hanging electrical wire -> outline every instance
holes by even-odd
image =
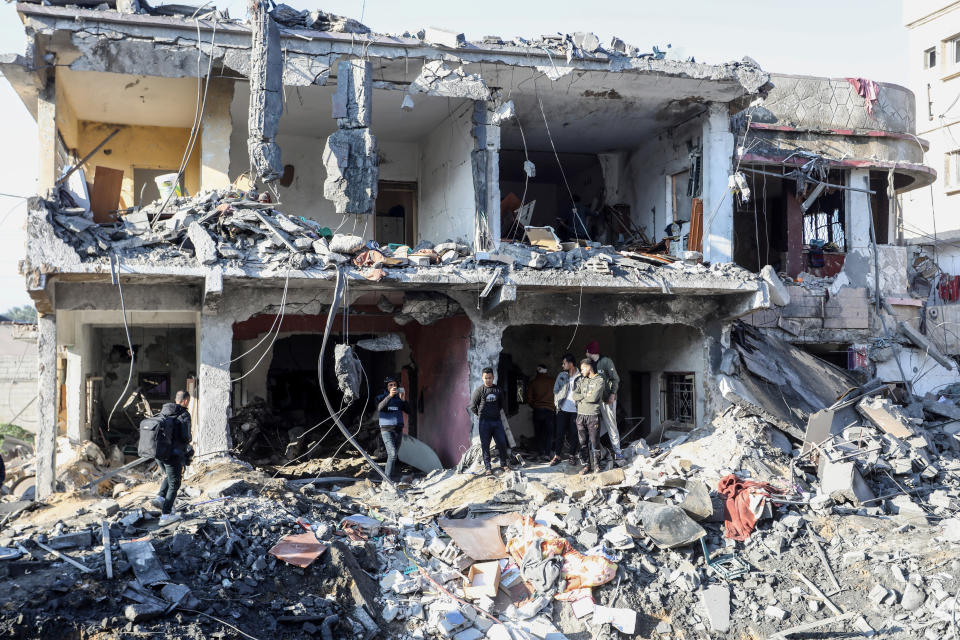
[[[291,268],[288,266],[285,282],[280,304],[280,314],[276,315],[273,322],[268,330],[260,340],[256,344],[246,351],[226,362],[220,362],[217,366],[223,366],[230,364],[239,360],[255,350],[266,340],[270,337],[278,323],[282,323],[284,312],[286,305],[287,295]],[[279,334],[279,327],[277,331]]]
[[[114,257],[116,260],[116,269],[115,276],[119,294],[123,324],[128,346],[128,351],[130,358],[130,364],[126,383],[122,391],[119,395],[108,416],[106,424],[107,431],[109,431],[112,418],[118,406],[125,398],[130,386],[135,363],[135,352],[133,347],[126,315],[122,286],[120,276],[120,257],[116,254],[112,254],[111,259],[111,272],[114,272]]]
[[[575,218],[581,226],[589,242],[591,239],[585,223],[581,217],[571,188],[568,181],[553,139],[545,113],[539,92],[537,91],[537,99],[539,107],[544,123],[545,127],[555,158],[568,193]],[[536,90],[536,82],[534,86]]]
[[[242,380],[256,370],[264,359],[271,351],[282,329],[282,324],[286,309],[286,284],[281,304],[281,308],[277,323],[270,342],[256,362],[250,369],[235,379],[231,379],[231,383]],[[289,277],[289,269],[288,271],[288,279]]]
[[[348,442],[353,445],[365,460],[384,480],[395,492],[399,493],[397,486],[372,459],[353,437],[338,416],[336,416],[327,394],[323,378],[323,359],[336,313],[343,298],[346,280],[342,268],[338,267],[333,301],[331,309],[327,316],[318,363],[318,378],[322,397],[329,413],[334,416],[334,420]]]
[[[196,22],[198,55],[197,60],[197,95],[194,120],[185,150],[178,170],[174,188],[170,189],[161,206],[150,222],[151,226],[155,225],[160,215],[165,209],[176,190],[177,186],[182,178],[198,138],[205,108],[212,71],[212,67],[215,47],[215,40],[218,21],[214,16],[206,78],[204,82],[201,70],[203,53],[201,45],[200,20],[196,17],[200,10],[212,2],[208,2],[197,8],[192,17]],[[201,99],[201,85],[203,85],[202,100]]]

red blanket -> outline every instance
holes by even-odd
[[[763,496],[761,503],[772,493],[781,493],[783,492],[768,483],[740,479],[733,473],[719,480],[717,492],[726,497],[724,521],[726,530],[725,537],[740,541],[746,540],[751,535],[756,523],[756,517],[750,507],[750,496],[756,493]]]

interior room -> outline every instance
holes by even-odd
[[[504,380],[508,396],[515,398],[524,396],[516,391],[534,377],[539,364],[547,365],[549,376],[554,377],[560,372],[562,356],[569,351],[578,362],[584,358],[587,343],[595,339],[599,342],[601,354],[611,357],[621,379],[618,395],[618,423],[624,443],[642,437],[649,443],[658,442],[665,431],[686,431],[700,425],[704,417],[706,377],[709,368],[707,351],[700,331],[690,325],[660,324],[615,327],[579,326],[575,334],[572,326],[532,325],[510,326],[503,334],[498,379]],[[516,402],[511,408],[510,424],[516,437],[533,437],[531,409],[523,402]]]
[[[375,220],[347,218],[335,213],[332,203],[324,197],[325,170],[321,156],[328,136],[336,130],[336,120],[330,116],[335,83],[325,86],[285,87],[285,111],[280,121],[278,138],[286,174],[277,189],[285,213],[313,219],[333,229],[345,230],[382,243],[415,244],[423,238],[438,243],[448,239],[465,241],[472,237],[474,194],[470,157],[474,144],[471,131],[473,102],[469,100],[417,95],[412,97],[413,109],[402,108],[406,92],[393,89],[374,89],[371,133],[376,137],[379,154],[379,184]],[[235,176],[249,170],[246,144],[249,85],[237,82],[230,109],[233,128],[230,147],[230,175]]]

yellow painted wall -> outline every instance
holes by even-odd
[[[72,150],[77,147],[79,140],[79,123],[74,110],[63,88],[63,83],[57,83],[56,88],[56,97],[57,107],[56,120],[57,128],[68,150]]]
[[[172,173],[178,169],[189,138],[190,129],[184,128],[118,125],[80,120],[77,150],[81,158],[90,151],[115,129],[121,129],[114,137],[84,165],[87,181],[92,184],[95,178],[95,166],[103,166],[124,171],[120,206],[129,207],[134,205],[134,169],[169,169]],[[194,194],[198,192],[200,183],[200,143],[196,142],[185,171],[183,183],[189,193]]]

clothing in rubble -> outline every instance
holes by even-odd
[[[778,494],[783,492],[769,483],[747,480],[742,480],[734,474],[729,474],[721,479],[718,484],[718,493],[726,498],[724,511],[725,537],[739,541],[743,541],[749,538],[752,533],[759,515],[763,510],[766,499],[771,494]]]
[[[553,448],[553,434],[555,426],[555,414],[553,388],[554,380],[545,373],[546,368],[538,366],[538,373],[530,382],[527,389],[527,401],[532,409],[532,418],[534,429],[535,446],[539,455],[548,457]]]
[[[502,468],[509,467],[506,434],[500,417],[501,411],[505,410],[506,406],[504,393],[498,386],[481,384],[473,392],[469,409],[479,420],[478,428],[484,465],[485,469],[490,470],[491,466],[490,446],[491,440],[495,442],[500,456]]]

